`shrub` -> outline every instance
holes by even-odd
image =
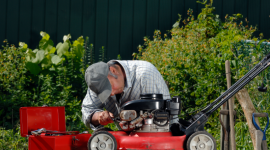
[[[235,15],[232,17],[227,17],[226,22],[222,23],[218,17],[218,15],[213,14],[214,9],[211,5],[207,5],[198,16],[196,21],[192,15],[191,16],[192,10],[188,10],[189,17],[182,22],[186,25],[179,27],[180,20],[174,24],[174,26],[170,33],[171,33],[171,38],[165,34],[162,40],[160,31],[155,31],[153,40],[152,41],[147,38],[144,46],[139,46],[139,54],[135,54],[136,58],[146,60],[154,64],[161,73],[166,81],[169,81],[170,85],[170,91],[171,95],[181,95],[184,102],[184,110],[190,111],[194,110],[192,106],[204,106],[216,98],[220,93],[226,89],[226,82],[224,74],[225,70],[225,60],[235,60],[231,43],[236,42],[250,38],[254,30],[250,30],[241,25],[240,26],[236,25],[236,21],[241,15]],[[235,63],[231,64],[232,69],[236,68]]]
[[[42,39],[40,40],[38,49],[31,50],[26,43],[20,42],[18,49],[13,45],[9,46],[8,41],[4,41],[6,44],[0,52],[0,62],[1,66],[0,71],[0,84],[1,104],[0,115],[3,120],[0,120],[0,124],[4,126],[7,129],[11,129],[14,125],[19,123],[19,108],[29,106],[40,106],[44,105],[53,106],[65,106],[67,130],[78,130],[76,131],[88,130],[81,121],[81,102],[86,94],[87,86],[84,80],[84,72],[89,65],[95,62],[94,55],[93,45],[88,43],[88,36],[86,40],[81,37],[74,41],[70,41],[71,36],[67,35],[63,37],[64,43],[60,42],[55,46],[49,35],[45,32],[41,32]],[[102,61],[105,57],[105,49],[104,47],[99,51],[101,52],[99,60]]]
[[[0,124],[4,126],[5,128],[10,129],[16,124],[19,119],[19,108],[23,106],[29,106],[32,98],[32,92],[29,90],[32,83],[31,78],[29,78],[29,74],[30,75],[25,66],[26,63],[24,51],[20,50],[13,45],[10,46],[6,40],[3,42],[6,44],[0,52],[0,95]]]
[[[17,128],[13,130],[12,129],[6,130],[2,128],[0,128],[0,149],[5,150],[12,150],[10,149],[19,150],[27,150],[28,148],[28,139],[25,137],[21,137],[19,128]]]
[[[171,96],[181,96],[183,104],[183,111],[180,117],[190,118],[190,115],[197,113],[202,108],[206,106],[218,97],[227,89],[225,71],[225,60],[231,60],[232,84],[240,78],[259,60],[265,55],[261,52],[267,48],[261,44],[263,40],[259,43],[248,44],[245,41],[252,38],[252,33],[257,29],[251,26],[245,25],[239,20],[243,16],[240,14],[235,14],[232,16],[225,16],[225,22],[220,21],[219,16],[213,13],[215,9],[212,5],[210,0],[210,4],[206,4],[196,20],[192,14],[192,9],[187,10],[188,17],[182,21],[181,18],[175,23],[169,33],[162,36],[159,30],[154,32],[153,41],[146,36],[144,46],[139,45],[139,54],[133,53],[135,59],[145,60],[150,62],[155,65],[162,75],[165,80],[169,82],[169,88]],[[209,119],[205,126],[207,131],[211,133],[216,139],[220,139],[220,126],[218,118],[218,111],[216,111]],[[240,106],[236,102],[236,108],[239,113],[238,120],[240,123],[237,127],[241,126],[246,121]],[[247,148],[253,146],[245,139],[237,137],[237,143],[242,144]],[[262,77],[258,77],[246,87],[250,89],[257,87],[257,80]],[[247,128],[243,131],[237,129],[236,133],[242,133],[250,139]],[[259,40],[254,37],[253,41]],[[183,25],[180,28],[181,20]]]
[[[84,97],[86,88],[84,81],[84,67],[83,63],[84,47],[84,40],[81,36],[76,40],[72,42],[68,41],[71,37],[70,35],[64,36],[64,43],[59,42],[55,48],[53,42],[54,41],[50,40],[48,33],[41,32],[42,39],[39,43],[39,49],[32,50],[28,48],[26,51],[26,67],[31,73],[31,77],[34,83],[33,88],[34,97],[31,106],[40,106],[44,105],[53,106],[65,106],[66,114],[67,126],[78,129],[74,124],[81,124],[80,118],[81,114],[80,112],[81,106],[80,108],[81,101]],[[22,46],[25,44],[21,44]]]

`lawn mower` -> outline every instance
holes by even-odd
[[[210,115],[233,96],[260,73],[270,65],[270,53],[253,68],[245,75],[214,101],[208,105],[198,113],[194,115],[188,120],[179,119],[179,122],[171,124],[171,120],[181,112],[181,101],[180,97],[174,97],[168,100],[164,100],[162,94],[141,94],[141,98],[138,100],[134,100],[124,103],[119,110],[119,115],[113,119],[118,123],[122,130],[116,131],[109,131],[108,129],[104,128],[99,129],[92,134],[85,132],[80,133],[77,131],[73,131],[67,132],[65,124],[65,112],[64,107],[20,107],[21,135],[29,137],[28,145],[30,150],[43,149],[49,150],[60,149],[111,150],[119,149],[122,150],[147,149],[200,150],[216,150],[216,142],[212,135],[205,131],[204,127]]]

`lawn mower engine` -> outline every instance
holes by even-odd
[[[121,108],[121,111],[119,117],[117,118],[120,122],[119,123],[120,126],[123,131],[144,132],[169,132],[170,122],[171,118],[172,120],[174,116],[178,117],[176,116],[180,113],[181,107],[180,97],[175,97],[174,96],[172,100],[163,100],[163,95],[161,94],[141,94],[140,100],[136,100],[125,103]]]
[[[162,94],[141,94],[139,100],[134,100],[124,103],[120,109],[120,113],[115,119],[119,124],[122,130],[118,131],[96,131],[90,138],[88,144],[88,150],[93,149],[103,150],[108,149],[114,150],[115,149],[120,149],[124,150],[129,149],[165,149],[184,150],[184,145],[186,137],[185,134],[175,136],[173,131],[172,133],[170,124],[171,120],[176,119],[180,113],[181,109],[181,102],[179,97],[174,97],[169,100],[164,100]],[[179,131],[179,125],[178,128]]]

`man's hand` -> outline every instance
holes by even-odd
[[[110,123],[114,123],[113,122],[112,118],[114,117],[113,114],[107,111],[104,111],[100,112],[94,112],[96,113],[92,116],[92,120],[91,123],[96,126],[97,125],[106,125]]]

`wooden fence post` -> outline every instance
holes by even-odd
[[[221,131],[220,145],[220,149],[223,150],[228,150],[228,139],[224,139],[229,137],[228,136],[228,134],[225,138],[226,133],[225,132],[227,131],[223,131],[222,125],[221,124],[221,129],[220,133]],[[229,127],[229,122],[228,115],[223,115],[219,114],[224,125],[226,130],[228,131]],[[226,72],[225,70],[227,81],[227,86],[229,81],[230,82],[229,80],[228,82],[228,77],[230,80],[230,76],[229,71],[227,69],[227,62],[226,64],[227,60],[225,63],[225,68]],[[221,110],[228,110],[228,103],[226,102],[221,106]],[[226,75],[228,75],[229,73],[229,76]]]
[[[230,100],[229,98],[229,114],[230,130],[230,149],[232,150],[236,150],[235,134],[234,123],[234,98],[233,96]],[[226,59],[225,66],[226,72],[227,84],[227,88],[230,88],[231,86],[231,77],[230,66],[230,62],[227,60]]]

